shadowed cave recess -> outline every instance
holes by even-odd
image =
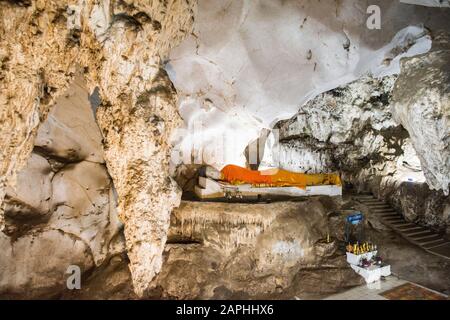
[[[394,281],[419,286],[447,299],[450,291],[450,3],[446,0],[345,0],[327,1],[305,0],[158,0],[0,1],[0,299],[305,299],[348,298],[352,290],[371,290],[364,273],[349,263],[350,246],[358,240],[374,247],[391,273],[375,283],[375,291]],[[359,223],[349,226],[349,217],[363,216]]]

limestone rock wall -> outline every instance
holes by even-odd
[[[256,1],[250,0],[237,1],[203,0],[199,2],[199,8],[193,32],[169,55],[168,72],[179,93],[179,108],[184,120],[186,130],[177,144],[180,156],[176,163],[192,164],[192,157],[201,158],[199,164],[203,162],[219,169],[228,164],[245,165],[245,149],[253,141],[259,137],[264,129],[271,129],[278,120],[288,119],[295,115],[299,107],[322,93],[351,82],[371,72],[377,77],[398,73],[400,69],[399,62],[402,57],[427,52],[431,46],[430,38],[422,25],[434,30],[450,27],[448,10],[409,5],[396,1],[374,0],[348,0],[336,1],[294,0],[281,1],[265,0]],[[366,24],[368,17],[367,10],[370,5],[379,5],[382,15],[382,24],[380,30],[370,30]],[[221,144],[227,146],[226,152],[221,152]]]
[[[43,1],[23,2],[1,1],[0,6],[0,100],[0,158],[0,204],[5,194],[5,188],[7,184],[14,184],[15,172],[25,165],[33,147],[33,139],[40,122],[44,120],[56,96],[66,89],[75,71],[75,62],[77,58],[78,48],[67,42],[67,32],[65,13],[67,4],[60,1]],[[0,212],[0,227],[3,216]]]
[[[389,105],[391,93],[396,77],[392,76],[380,80],[369,77],[365,77],[350,84],[327,92],[314,99],[300,108],[296,116],[289,120],[279,122],[267,142],[260,167],[281,167],[289,170],[315,173],[337,171],[351,172],[370,165],[383,164],[388,160],[393,160],[395,156],[401,153],[401,147],[408,134],[393,120]]]
[[[319,172],[341,172],[347,188],[354,187],[355,191],[372,192],[377,196],[387,200],[409,220],[440,229],[445,229],[450,223],[448,212],[450,198],[442,191],[433,191],[433,181],[427,173],[431,170],[442,172],[447,171],[446,149],[449,145],[445,137],[449,127],[446,122],[445,111],[433,118],[434,113],[427,108],[428,103],[422,103],[423,114],[427,115],[427,122],[406,112],[402,113],[417,124],[407,130],[393,117],[404,108],[396,102],[392,94],[407,98],[405,79],[398,81],[396,76],[379,79],[363,78],[348,85],[330,91],[319,96],[300,108],[298,114],[290,120],[279,122],[266,143],[264,155],[260,167],[281,167],[289,170],[314,173]],[[415,138],[422,142],[422,148],[416,148]],[[445,98],[437,101],[437,106],[446,103]],[[445,71],[444,65],[435,65],[438,70]],[[435,148],[431,150],[429,145],[441,144]],[[442,173],[441,177],[447,178],[447,173]],[[420,97],[430,96],[427,92]],[[425,133],[416,133],[421,130]]]
[[[351,283],[358,284],[360,279],[352,279],[351,273],[345,264],[345,259],[337,253],[337,243],[326,243],[327,232],[333,233],[329,228],[328,215],[338,207],[330,199],[312,199],[305,202],[262,204],[236,204],[183,202],[180,207],[174,211],[162,272],[155,279],[156,287],[163,298],[192,299],[268,298],[278,296],[290,297],[294,287],[297,294],[314,291],[310,285],[302,282],[302,275],[308,272],[322,274],[329,282],[329,288],[322,290],[317,290],[317,295],[339,290],[341,283],[339,279],[344,278]]]
[[[389,177],[378,177],[377,182],[374,187],[367,189],[373,191],[375,195],[387,200],[398,210],[403,213],[404,217],[409,221],[413,221],[441,231],[445,231],[450,235],[450,197],[445,195],[442,191],[431,190],[427,183],[417,183],[405,181],[399,181],[394,178]]]
[[[174,233],[169,232],[170,213],[180,202],[180,190],[170,176],[169,163],[172,147],[168,139],[181,124],[179,106],[189,128],[196,119],[207,120],[208,138],[201,142],[210,161],[216,163],[213,147],[221,146],[218,137],[223,133],[232,139],[224,143],[236,147],[226,162],[242,163],[245,146],[275,120],[295,113],[299,104],[324,91],[355,79],[369,69],[380,75],[397,71],[400,57],[428,51],[433,36],[420,27],[403,28],[415,21],[439,25],[444,15],[422,9],[412,15],[411,7],[379,3],[387,13],[385,21],[395,21],[369,37],[364,26],[366,1],[356,6],[353,0],[340,2],[294,1],[233,2],[230,6],[221,1],[201,2],[200,22],[193,28],[197,1],[96,0],[0,1],[0,206],[1,248],[5,248],[0,289],[4,292],[29,292],[30,296],[39,296],[63,285],[60,271],[70,263],[78,264],[85,270],[104,265],[112,255],[123,253],[122,222],[134,290],[140,297],[157,289],[158,284],[167,289],[167,297],[181,297],[180,288],[192,286],[189,282],[177,284],[171,277],[183,273],[185,256],[193,255],[191,269],[198,268],[202,257],[214,263],[216,255],[235,245],[246,254],[254,250],[244,246],[257,238],[268,246],[289,251],[293,246],[275,243],[262,231],[272,226],[275,237],[282,236],[287,227],[273,221],[294,222],[308,237],[287,229],[308,249],[319,233],[300,228],[303,223],[314,229],[324,227],[323,221],[292,220],[288,208],[276,217],[266,217],[260,221],[247,217],[248,230],[239,222],[222,217],[220,207],[206,219],[190,208],[188,217],[174,216],[187,223]],[[448,86],[443,85],[431,93],[434,114],[428,114],[399,95],[396,119],[404,125],[406,132],[394,121],[388,102],[394,77],[380,80],[366,78],[324,94],[309,102],[296,119],[280,126],[283,137],[282,161],[286,167],[312,171],[343,169],[359,183],[366,177],[393,175],[421,180],[421,172],[415,172],[416,155],[406,156],[412,144],[417,151],[430,186],[448,191],[448,122]],[[257,295],[257,281],[268,276],[268,291],[288,285],[292,265],[280,271],[287,276],[279,280],[275,275],[283,259],[262,247],[255,252],[260,256],[241,263],[239,252],[234,250],[231,266],[224,262],[218,270],[236,273],[228,281],[251,276],[250,293]],[[431,71],[421,75],[405,62],[405,80],[399,77],[398,86],[411,77],[424,80],[430,89],[432,76],[448,84],[447,76],[434,71],[444,68],[448,49],[431,52],[423,66]],[[101,98],[94,119],[88,108],[79,114],[75,107],[76,93],[82,86],[76,76],[79,69],[88,83],[83,95],[96,90]],[[169,247],[167,273],[152,283],[162,266],[164,249],[168,234],[176,240],[207,242],[213,253],[188,249],[179,244]],[[203,237],[197,223],[226,224],[223,231],[209,230],[212,236]],[[242,274],[239,263],[254,264],[263,260],[270,270],[260,264],[256,274]],[[50,265],[40,258],[30,261],[30,257],[47,257],[50,251],[55,252]],[[216,296],[210,292],[203,294],[194,285],[192,296]],[[24,276],[30,263],[38,271],[31,277]],[[69,106],[62,111],[51,106],[64,100]],[[431,141],[438,151],[426,154],[426,143]],[[181,103],[165,68],[182,93]],[[221,237],[228,224],[234,229],[229,238]],[[405,20],[387,19],[400,13],[409,12]],[[169,56],[169,51],[187,37],[187,41]],[[260,46],[276,42],[275,52]],[[203,264],[200,277],[210,275]],[[410,114],[424,123],[416,126]],[[220,288],[218,298],[229,292]],[[192,150],[183,145],[189,159]],[[270,20],[275,10],[279,21]],[[73,257],[63,254],[73,248]],[[289,46],[290,39],[298,46]]]
[[[176,91],[162,66],[162,59],[169,49],[189,30],[192,17],[192,6],[189,1],[170,2],[165,5],[161,2],[136,1],[127,5],[124,1],[115,3],[112,8],[114,15],[105,17],[104,30],[96,30],[96,37],[103,40],[103,57],[105,61],[99,71],[100,80],[99,87],[103,102],[97,113],[97,118],[103,133],[105,154],[109,172],[113,178],[118,193],[119,205],[118,209],[121,220],[125,223],[125,234],[127,241],[128,254],[136,292],[140,295],[144,294],[154,276],[161,268],[161,259],[168,230],[171,210],[179,204],[181,193],[177,185],[169,176],[170,136],[182,123],[177,111]],[[95,6],[92,15],[102,17]],[[104,5],[102,12],[111,8]]]
[[[72,79],[78,66],[84,71],[90,93],[97,87],[102,103],[97,112],[97,120],[102,132],[106,164],[117,189],[119,215],[124,223],[131,269],[136,290],[141,296],[161,266],[161,256],[166,237],[171,209],[178,204],[180,196],[178,189],[169,177],[168,158],[171,148],[167,141],[172,132],[180,123],[176,101],[175,91],[162,66],[169,49],[178,43],[191,29],[196,1],[175,0],[171,1],[47,1],[38,0],[20,2],[0,1],[0,70],[1,86],[0,109],[1,139],[0,204],[4,196],[6,185],[14,186],[16,174],[25,164],[32,150],[34,138],[39,124],[45,120],[47,113],[55,98],[63,93]],[[0,214],[0,225],[5,225],[2,221],[5,215]]]
[[[431,189],[442,190],[448,196],[450,191],[450,111],[450,34],[439,33],[436,37],[434,48],[429,53],[402,61],[402,72],[397,81],[394,89],[392,110],[396,120],[408,130],[413,144],[421,161],[426,178]]]
[[[150,293],[150,297],[170,299],[292,299],[296,296],[326,295],[341,290],[345,287],[359,285],[362,279],[354,276],[336,242],[325,242],[328,231],[333,239],[343,236],[343,228],[333,228],[330,223],[331,217],[339,207],[339,203],[325,197],[301,202],[292,202],[265,204],[202,203],[183,201],[179,208],[175,209],[172,217],[162,270],[155,278],[155,287]],[[92,287],[98,286],[97,280],[92,278]]]
[[[6,187],[6,196],[2,206],[5,218],[5,226],[4,233],[0,233],[0,296],[26,298],[56,298],[66,287],[67,270],[70,265],[75,265],[80,268],[83,275],[107,262],[111,256],[125,251],[122,224],[117,217],[116,198],[112,180],[106,169],[101,143],[102,138],[89,103],[88,94],[83,77],[78,74],[68,90],[56,100],[56,104],[50,111],[46,121],[39,127],[31,156],[24,167],[17,174],[17,184]]]

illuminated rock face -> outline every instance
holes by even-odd
[[[399,61],[401,57],[423,53],[429,50],[431,43],[420,28],[403,28],[423,22],[430,26],[445,24],[445,12],[404,4],[394,1],[290,1],[276,2],[268,0],[227,2],[217,1],[200,1],[193,33],[171,52],[167,66],[168,72],[178,91],[180,112],[185,122],[186,133],[179,137],[177,148],[180,152],[174,162],[187,162],[197,158],[220,169],[225,164],[245,165],[244,149],[249,143],[257,138],[263,128],[271,128],[278,120],[291,118],[304,103],[321,93],[353,81],[370,71],[376,78],[400,72]],[[380,5],[382,14],[381,30],[369,30],[366,25],[367,9],[372,4]],[[226,151],[217,154],[222,145],[226,146]]]
[[[395,86],[393,100],[393,112],[397,121],[407,129],[411,136],[412,142],[421,161],[427,181],[432,189],[443,190],[445,194],[449,196],[450,178],[450,57],[450,39],[448,34],[440,34],[436,39],[432,52],[412,58],[406,59],[402,62],[402,72]]]
[[[179,188],[169,175],[170,137],[174,130],[181,125],[181,119],[178,113],[176,93],[161,63],[170,48],[178,43],[191,28],[194,2],[186,1],[134,1],[107,3],[95,5],[90,13],[90,23],[97,40],[102,42],[102,61],[96,77],[100,91],[102,103],[97,112],[97,119],[103,134],[105,155],[108,170],[112,177],[118,194],[118,213],[125,226],[125,234],[130,265],[135,291],[140,296],[144,295],[156,273],[160,271],[163,252],[172,209],[178,205],[181,197]]]
[[[116,190],[118,215],[123,223],[128,257],[135,292],[141,297],[153,286],[152,281],[161,268],[171,212],[180,202],[181,192],[170,176],[169,163],[172,149],[169,140],[184,119],[187,129],[195,129],[198,123],[202,132],[181,132],[176,147],[189,159],[199,153],[201,161],[220,167],[224,164],[245,164],[243,152],[250,141],[258,137],[263,128],[271,128],[279,119],[291,118],[305,103],[324,92],[357,79],[371,70],[376,78],[400,71],[399,58],[427,52],[431,45],[430,37],[421,27],[407,27],[423,21],[432,29],[442,21],[443,12],[385,1],[268,1],[200,1],[178,0],[161,1],[129,0],[120,1],[30,0],[32,1],[0,1],[0,226],[5,233],[0,240],[7,249],[3,262],[13,258],[12,253],[17,250],[27,251],[33,244],[29,231],[39,226],[39,244],[29,250],[31,255],[17,258],[22,262],[44,251],[55,250],[57,259],[51,262],[51,268],[42,260],[34,261],[36,269],[53,275],[69,262],[79,264],[88,269],[98,266],[114,252],[106,244],[114,238],[121,224],[114,219],[115,199],[112,182]],[[46,118],[56,100],[65,94],[74,80],[78,67],[87,81],[87,92],[98,90],[101,103],[95,111],[95,120],[100,129],[97,133],[81,134],[74,129],[52,126],[53,117]],[[382,30],[368,30],[366,8],[374,3],[382,7]],[[2,288],[40,286],[46,279],[21,279],[14,283],[1,283]],[[75,164],[57,173],[48,157]],[[61,192],[85,184],[91,189],[87,194]],[[16,273],[23,266],[12,263],[0,269],[7,274]],[[362,142],[362,152],[374,153],[380,141],[375,139],[373,146]],[[74,260],[63,260],[64,247],[75,247]],[[430,173],[440,172],[435,185],[441,186],[445,173],[431,164]],[[311,164],[318,168],[330,160],[311,157]],[[416,148],[421,150],[419,133],[410,136]],[[28,182],[33,181],[42,186],[37,193]],[[61,285],[56,275],[48,286]],[[10,243],[11,237],[18,239],[13,247]],[[193,149],[190,143],[193,139],[197,144]],[[91,210],[91,203],[96,203],[96,210]]]
[[[289,120],[279,122],[276,126],[276,135],[271,135],[267,141],[261,165],[262,168],[279,167],[298,172],[320,173],[337,171],[344,172],[354,172],[373,162],[385,163],[389,158],[400,152],[395,147],[401,148],[405,135],[394,120],[390,108],[390,97],[396,77],[392,76],[379,80],[369,77],[365,77],[349,84],[321,94],[300,108],[297,114]]]
[[[0,203],[4,197],[7,186],[14,186],[17,171],[25,166],[33,147],[33,141],[39,124],[45,120],[50,107],[56,98],[63,93],[73,79],[77,66],[81,67],[87,80],[90,93],[97,87],[101,98],[101,104],[97,111],[97,121],[102,133],[105,162],[116,187],[118,198],[118,212],[125,225],[125,233],[130,264],[136,292],[142,296],[161,266],[161,257],[164,246],[172,208],[179,204],[180,196],[178,188],[169,175],[170,135],[181,123],[177,108],[175,91],[161,63],[171,47],[177,44],[192,29],[194,1],[68,1],[46,1],[38,0],[20,2],[4,1],[0,3],[0,86],[1,91],[0,106]],[[5,226],[4,215],[0,213],[0,225]]]
[[[0,233],[0,246],[2,250],[0,262],[0,296],[31,298],[56,296],[66,288],[67,269],[72,265],[78,266],[83,275],[107,261],[113,256],[125,250],[122,227],[117,217],[116,202],[112,182],[106,168],[101,143],[102,138],[90,106],[83,76],[78,75],[65,94],[57,99],[46,120],[41,125],[37,133],[32,154],[24,168],[19,171],[16,184],[7,188],[3,208],[5,216],[5,224],[4,233]]]

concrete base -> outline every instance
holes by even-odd
[[[333,185],[313,186],[303,189],[295,187],[271,187],[257,188],[250,185],[242,185],[236,186],[220,182],[204,177],[199,177],[199,185],[195,187],[195,194],[201,199],[213,199],[233,197],[251,197],[260,196],[264,197],[271,196],[284,196],[291,197],[314,196],[322,195],[331,196],[342,196],[342,187]]]

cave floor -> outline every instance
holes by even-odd
[[[448,299],[448,296],[422,286],[399,278],[395,276],[390,276],[374,284],[360,286],[341,293],[332,295],[323,300],[444,300]]]

